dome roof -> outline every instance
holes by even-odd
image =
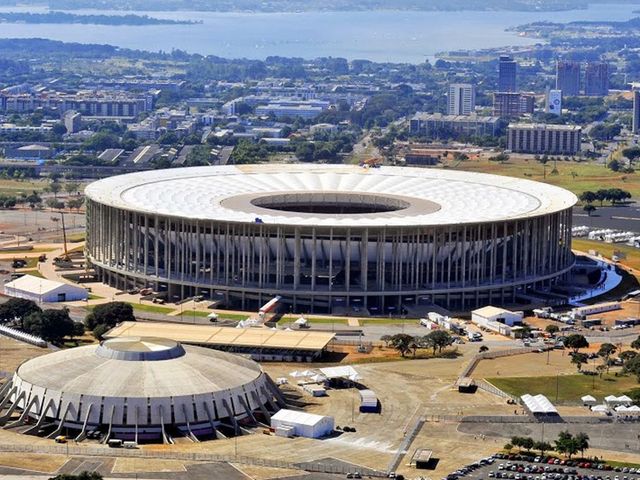
[[[263,373],[260,366],[254,361],[232,354],[200,347],[183,345],[171,340],[149,337],[122,337],[105,341],[99,345],[90,345],[56,352],[29,360],[19,367],[16,374],[23,381],[42,388],[69,394],[88,395],[102,397],[121,397],[132,398],[171,397],[219,392],[239,387],[256,381]]]

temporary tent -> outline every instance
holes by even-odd
[[[591,406],[596,405],[597,401],[594,396],[588,395],[584,395],[586,396],[581,397],[581,402],[582,400],[583,405],[587,406]]]
[[[625,395],[618,397],[612,395],[608,395],[604,400],[607,405],[611,407],[615,407],[618,406],[623,405],[627,406],[633,403],[631,398]]]
[[[29,275],[24,275],[4,285],[4,293],[9,296],[27,299],[37,302],[62,302],[84,300],[88,299],[88,293],[86,289],[78,286]]]
[[[325,416],[296,411],[285,409],[281,409],[271,417],[271,427],[275,429],[293,427],[295,435],[310,438],[320,438],[329,434],[334,430],[334,418],[329,416]]]
[[[353,381],[357,381],[361,379],[361,377],[358,373],[353,367],[349,366],[339,366],[337,367],[333,367],[321,368],[319,369],[322,374],[330,380],[337,379],[341,379]]]
[[[608,415],[610,413],[609,409],[610,408],[605,405],[595,405],[591,407],[591,411],[597,413],[603,413]]]
[[[540,394],[533,396],[529,394],[524,394],[521,398],[527,409],[534,415],[539,414],[558,414],[557,410],[549,400],[546,396]]]
[[[361,390],[359,392],[361,400],[360,408],[360,412],[379,412],[379,402],[377,397],[374,391],[367,389]]]

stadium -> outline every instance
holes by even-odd
[[[19,366],[10,382],[6,383],[0,391],[0,421],[14,420],[6,426],[32,425],[25,433],[45,433],[51,438],[61,433],[73,434],[77,440],[82,440],[90,432],[101,432],[104,443],[110,438],[171,443],[174,436],[188,436],[195,440],[241,433],[242,425],[257,423],[256,416],[263,422],[282,405],[283,399],[270,379],[254,361],[235,355],[201,347],[183,345],[174,341],[155,337],[118,337],[98,344],[59,351],[31,359]]]
[[[254,309],[276,296],[293,311],[334,313],[351,309],[377,314],[395,313],[410,305],[438,305],[453,311],[467,311],[479,306],[530,303],[536,292],[544,292],[565,279],[575,262],[571,250],[571,209],[577,200],[573,194],[558,187],[522,179],[458,171],[396,167],[367,168],[345,165],[273,164],[184,168],[135,173],[100,180],[87,187],[87,257],[102,281],[121,289],[148,287],[172,300],[202,295],[230,308]]]

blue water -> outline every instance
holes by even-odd
[[[625,20],[635,16],[632,12],[638,5],[610,5],[591,5],[588,9],[559,12],[415,12],[393,11],[349,12],[261,13],[175,12],[132,12],[165,18],[202,20],[203,24],[191,25],[118,26],[27,24],[0,24],[0,38],[21,38],[38,37],[70,42],[110,44],[130,48],[154,51],[180,49],[191,53],[210,54],[224,57],[262,59],[271,55],[310,58],[329,56],[387,61],[418,63],[432,57],[437,52],[461,49],[498,47],[512,45],[528,45],[540,41],[521,37],[504,30],[509,27],[534,21],[547,20],[562,22],[577,20]],[[43,11],[36,9],[3,7],[2,11]],[[75,13],[114,13],[86,9]]]

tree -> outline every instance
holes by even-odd
[[[92,331],[93,336],[98,340],[103,340],[103,337],[106,332],[110,330],[110,327],[104,324],[100,324],[95,327]]]
[[[47,190],[54,194],[54,198],[57,198],[57,194],[61,191],[62,187],[62,186],[59,182],[55,181],[53,182],[47,186]]]
[[[578,371],[580,372],[583,364],[586,364],[588,361],[588,357],[587,355],[583,353],[573,352],[571,355],[571,363],[576,365]]]
[[[630,346],[635,350],[640,350],[640,336],[639,334],[638,338],[631,342]]]
[[[391,346],[395,349],[399,351],[403,358],[412,348],[414,341],[414,337],[410,335],[406,334],[396,334],[391,337]]]
[[[584,203],[589,204],[597,200],[597,197],[595,193],[591,191],[586,191],[582,193],[581,193],[579,197],[580,201]]]
[[[623,364],[625,364],[630,360],[638,356],[638,353],[632,350],[629,350],[619,353],[618,357],[622,360]]]
[[[640,354],[625,363],[623,370],[624,372],[632,374],[636,376],[639,383],[640,383]]]
[[[607,368],[607,373],[609,370],[609,360],[611,356],[617,351],[617,347],[610,343],[603,343],[597,353],[597,355],[603,358],[605,364]]]
[[[535,444],[533,448],[540,451],[542,457],[543,455],[544,457],[545,452],[550,451],[554,448],[553,447],[550,443],[542,441],[537,441],[539,442],[535,442]]]
[[[490,349],[485,345],[483,345],[479,347],[479,353],[483,353],[488,351]]]
[[[103,476],[96,472],[90,472],[84,471],[77,475],[69,474],[60,474],[50,478],[49,480],[103,480]]]
[[[573,435],[567,431],[564,431],[559,434],[558,438],[555,442],[555,450],[559,452],[568,456],[569,458],[579,450],[579,447],[577,442]]]
[[[390,336],[392,335],[382,335],[380,339],[381,341],[385,343],[385,347],[388,347],[392,337]]]
[[[84,203],[84,198],[82,197],[78,197],[76,198],[72,198],[67,200],[66,204],[68,208],[78,210],[81,208]]]
[[[78,182],[67,182],[64,184],[64,188],[67,193],[71,194],[75,193],[79,191],[80,185]]]
[[[545,327],[545,331],[550,334],[553,335],[555,335],[558,331],[559,333],[559,327],[555,325],[551,324],[550,324]]]
[[[589,344],[585,337],[580,334],[573,334],[566,337],[564,341],[564,345],[568,348],[573,349],[573,352],[576,353],[582,348],[588,348]]]
[[[584,457],[584,451],[588,449],[589,447],[589,439],[590,441],[589,435],[583,432],[580,432],[575,435],[574,439],[576,444],[577,449],[579,449],[581,453],[581,456]]]
[[[32,313],[24,319],[24,330],[28,333],[38,336],[53,343],[60,343],[64,338],[73,334],[74,330],[74,321],[70,318],[68,309],[65,308],[61,309],[48,309],[41,312]]]
[[[74,337],[78,337],[83,335],[85,331],[85,327],[83,323],[74,321],[73,323],[73,327],[72,331],[69,336],[72,341]]]
[[[583,206],[583,211],[585,211],[588,215],[590,217],[594,211],[598,210],[597,209],[594,205],[590,204],[587,204]]]
[[[93,330],[97,325],[105,325],[111,328],[120,322],[129,321],[135,321],[135,317],[133,313],[133,309],[132,305],[125,302],[111,302],[104,304],[95,306],[92,312],[85,317],[85,323],[88,328]]]
[[[33,313],[37,313],[41,312],[41,308],[33,301],[19,298],[11,298],[4,303],[0,305],[0,323],[13,320],[15,317],[21,320],[21,328],[23,328],[23,319]]]
[[[440,353],[443,348],[451,344],[453,340],[450,334],[443,330],[434,330],[424,337],[424,344],[432,348],[435,355],[437,349]]]

